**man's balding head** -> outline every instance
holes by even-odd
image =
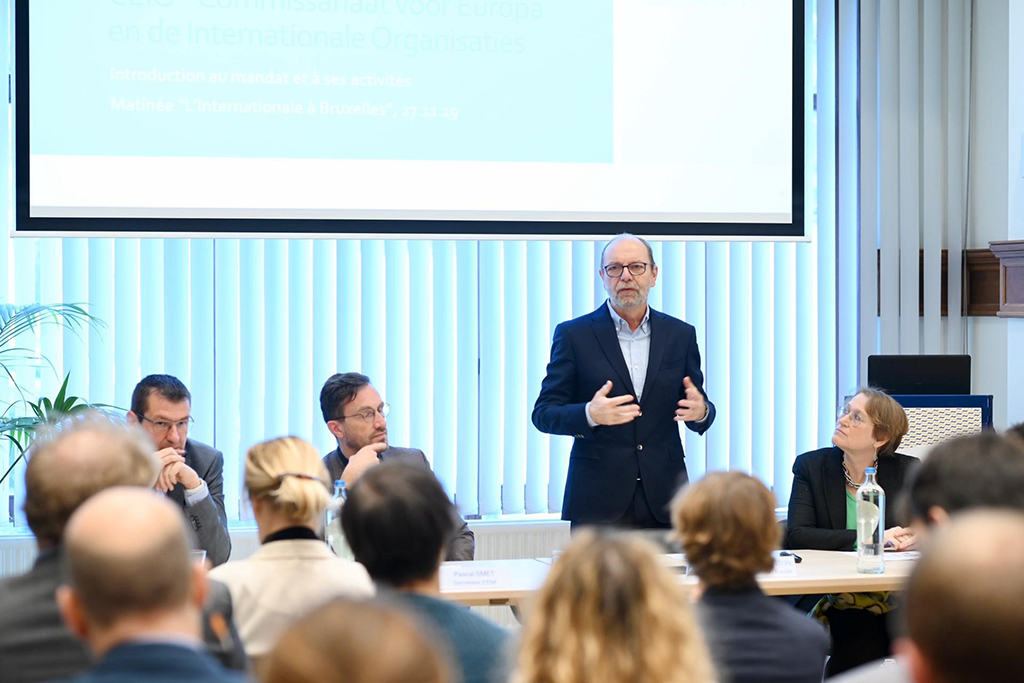
[[[623,232],[607,242],[602,249],[601,256],[601,261],[602,267],[606,265],[605,258],[607,251],[612,247],[624,241],[631,241],[641,244],[647,251],[647,257],[649,260],[649,265],[653,267],[656,265],[652,247],[648,241],[630,233]]]
[[[113,422],[99,413],[71,419],[38,436],[29,454],[25,477],[26,495],[24,509],[28,523],[42,548],[59,543],[68,519],[83,502],[99,491],[114,486],[152,487],[160,468],[153,454],[153,446],[141,430]]]
[[[1024,662],[1017,651],[1024,639],[1024,530],[1024,514],[1007,511],[976,511],[963,514],[935,536],[911,577],[906,595],[906,607],[909,642],[902,645],[917,683],[964,683],[976,681],[1024,681]]]
[[[195,599],[194,582],[196,572],[191,562],[188,534],[180,510],[164,496],[148,489],[133,487],[117,487],[98,493],[83,504],[71,517],[65,533],[65,555],[66,573],[83,621],[94,628],[109,629],[126,617],[156,617],[164,613],[174,613],[189,609]]]

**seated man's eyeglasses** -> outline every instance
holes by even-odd
[[[390,412],[390,404],[384,403],[376,410],[371,408],[367,408],[350,415],[343,415],[337,419],[338,421],[351,418],[359,418],[368,424],[373,423],[378,412],[384,417],[388,416]]]
[[[603,266],[603,270],[607,276],[612,278],[619,277],[622,273],[624,269],[628,269],[631,275],[636,276],[644,275],[648,264],[644,262],[636,262],[625,265],[614,263]]]
[[[179,432],[187,431],[194,422],[194,419],[190,416],[187,418],[176,422],[156,421],[150,419],[141,414],[137,416],[142,420],[148,422],[153,425],[154,430],[160,433],[169,432],[172,427],[176,427]]]

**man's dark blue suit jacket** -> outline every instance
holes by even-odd
[[[611,523],[619,520],[630,506],[638,477],[642,478],[647,499],[658,521],[669,522],[668,506],[677,488],[687,481],[683,447],[677,423],[673,420],[678,401],[686,396],[682,378],[688,376],[705,397],[699,352],[694,327],[666,314],[650,309],[650,354],[643,394],[640,401],[641,416],[625,425],[589,427],[584,407],[607,380],[613,381],[610,397],[635,393],[608,308],[605,303],[594,312],[557,325],[546,375],[533,411],[533,423],[541,432],[574,436],[561,516],[578,524]],[[715,406],[708,400],[708,418],[700,423],[686,423],[689,428],[701,434],[714,422]]]
[[[173,644],[140,642],[122,644],[110,650],[94,668],[71,680],[67,683],[175,683],[188,680],[193,683],[244,683],[248,680],[241,673],[227,670],[208,654],[186,647]]]

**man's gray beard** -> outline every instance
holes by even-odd
[[[647,302],[647,297],[641,294],[638,297],[634,302],[625,302],[617,295],[612,295],[612,302],[614,306],[620,309],[629,310],[636,308],[641,308],[645,306]]]

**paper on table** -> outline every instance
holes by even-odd
[[[902,551],[886,550],[884,557],[884,560],[888,562],[897,561],[909,561],[919,559],[920,555],[920,551]],[[856,551],[840,551],[840,554],[854,557],[858,556]]]
[[[886,562],[901,561],[915,561],[919,559],[920,555],[920,551],[889,551],[887,550],[884,557]]]

